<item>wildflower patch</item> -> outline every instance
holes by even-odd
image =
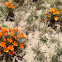
[[[5,57],[5,55],[9,56],[7,55],[12,56],[16,55],[16,49],[19,48],[23,49],[25,45],[26,44],[21,42],[21,38],[25,38],[27,37],[23,34],[25,33],[20,32],[17,28],[11,29],[13,28],[4,28],[0,27],[0,52],[4,52],[1,54],[4,54]],[[22,44],[21,45],[21,43],[22,43]]]

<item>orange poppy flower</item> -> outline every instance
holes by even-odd
[[[26,37],[23,32],[22,34],[21,32],[20,37],[26,38],[24,37]]]
[[[2,41],[1,40],[0,46],[4,48],[6,47],[5,43]]]
[[[7,33],[5,31],[4,36],[7,36]]]
[[[15,30],[10,28],[8,29],[13,32]]]
[[[14,6],[7,6],[10,8],[14,9]]]
[[[11,38],[11,37],[7,39],[11,44],[13,41]]]
[[[0,32],[0,38],[2,36],[2,32]]]
[[[12,8],[14,4],[10,4],[10,5]]]
[[[9,33],[12,35],[10,36],[14,36],[15,33],[13,32]]]
[[[9,52],[9,50],[7,46],[5,49],[4,47],[4,52]]]
[[[14,43],[11,43],[15,46],[18,46],[16,42],[14,40]]]
[[[20,44],[20,48],[23,48],[24,46]]]
[[[3,41],[6,42],[6,38],[4,38]]]
[[[12,8],[10,4],[8,7],[8,8]]]
[[[15,36],[13,37],[16,39],[20,38],[19,37],[18,35],[17,37]]]
[[[16,38],[18,37],[14,36],[15,39],[18,39]]]
[[[9,45],[8,48],[9,50],[13,51],[14,50],[13,45]]]
[[[3,3],[3,5],[8,6],[8,3]]]
[[[7,7],[14,9],[14,8],[13,4],[11,4]]]
[[[9,55],[12,55],[16,52],[13,51],[9,51]]]
[[[19,30],[16,28],[13,29],[18,32]]]
[[[6,45],[4,45],[3,48],[6,48]]]
[[[54,15],[59,14],[59,11],[56,11],[53,13]]]
[[[2,32],[7,32],[8,30],[4,28],[1,28]]]
[[[59,20],[58,19],[58,17],[54,17],[55,21]]]
[[[5,29],[3,28],[1,28],[2,32],[5,32]]]
[[[14,36],[15,39],[18,39],[16,38],[18,37]]]
[[[6,30],[4,31],[8,33],[8,29],[4,29]]]
[[[8,3],[3,3],[3,5],[7,6],[12,2],[8,1]]]
[[[54,12],[56,10],[53,8],[51,8],[51,11]]]
[[[48,11],[51,12],[51,10]]]
[[[9,28],[10,31],[13,29]]]

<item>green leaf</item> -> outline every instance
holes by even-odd
[[[2,25],[2,27],[8,27],[6,25]]]

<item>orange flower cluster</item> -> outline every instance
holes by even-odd
[[[4,3],[2,4],[9,7],[7,8],[11,8],[14,9],[14,5],[10,3],[12,2],[8,1],[8,3]]]
[[[10,27],[9,29],[4,28],[0,27],[0,39],[2,39],[0,40],[1,42],[0,42],[0,47],[2,47],[4,52],[8,53],[9,55],[13,55],[16,52],[14,51],[14,47],[18,47],[19,46],[20,48],[23,48],[25,44],[25,43],[24,44],[19,44],[17,41],[18,41],[17,39],[22,37],[23,38],[27,37],[24,35],[24,33],[20,33],[20,31],[17,28],[11,29]],[[9,44],[8,44],[9,41]],[[16,34],[16,33],[18,33]],[[17,35],[18,34],[18,35]],[[1,40],[2,40],[2,41]]]
[[[62,15],[59,13],[62,13],[62,9],[59,10],[55,8],[56,9],[52,8],[48,11],[50,12],[45,15],[50,18],[50,17],[54,18],[55,21],[60,20],[58,19],[62,20]],[[60,15],[60,16],[59,17],[59,15]]]
[[[59,9],[54,8],[56,9],[52,8],[48,11],[50,12],[54,12],[58,10]]]

